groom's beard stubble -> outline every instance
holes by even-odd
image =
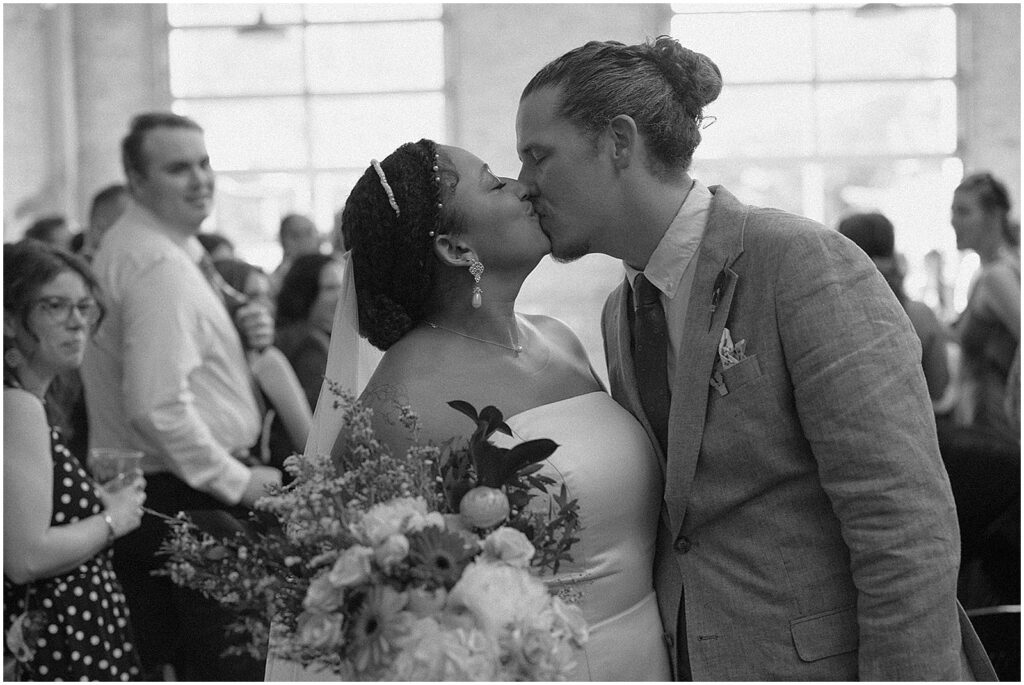
[[[543,221],[541,219],[541,229],[547,236],[551,245],[551,256],[553,260],[559,263],[570,263],[579,259],[591,252],[589,240],[582,240],[576,243],[568,244],[562,244],[554,238],[550,232],[544,228]]]

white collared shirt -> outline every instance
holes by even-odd
[[[227,311],[197,266],[203,248],[194,236],[186,236],[167,226],[143,206],[132,201],[122,217],[105,235],[93,265],[107,314],[86,352],[82,372],[88,402],[91,446],[134,448],[146,452],[142,465],[144,472],[170,471],[195,488],[228,503],[238,503],[249,482],[250,471],[230,453],[254,445],[260,433],[260,418],[241,341]]]
[[[643,272],[647,278],[660,292],[660,299],[665,313],[669,339],[667,370],[670,389],[675,378],[676,360],[679,353],[691,290],[695,273],[696,255],[703,237],[713,196],[706,186],[694,179],[691,190],[651,256]],[[631,285],[640,272],[623,262],[627,278]]]

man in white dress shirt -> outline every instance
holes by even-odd
[[[127,209],[105,236],[93,264],[108,311],[102,330],[93,340],[83,366],[92,446],[142,449],[149,506],[170,516],[181,510],[243,509],[252,505],[268,484],[280,482],[281,473],[271,467],[246,465],[248,448],[257,442],[261,419],[242,342],[224,305],[200,264],[205,252],[195,236],[213,207],[214,177],[201,128],[189,118],[160,112],[138,115],[122,143],[122,159],[132,196]],[[166,523],[147,515],[140,530],[117,541],[114,564],[127,593],[140,654],[147,670],[172,662],[180,680],[252,680],[262,678],[263,666],[245,658],[222,660],[224,622],[231,618],[215,604],[171,585],[169,579],[149,574],[164,562],[155,552],[167,531]],[[273,341],[273,321],[267,309],[252,303],[238,313],[248,348],[261,349]]]

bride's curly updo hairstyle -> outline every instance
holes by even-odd
[[[367,168],[350,193],[342,213],[342,223],[353,265],[359,312],[359,332],[378,349],[386,350],[427,316],[437,304],[437,279],[441,266],[433,251],[434,235],[461,233],[460,219],[446,201],[458,180],[453,164],[432,140],[422,139],[417,142],[404,144],[379,163],[387,187],[373,164]]]
[[[660,36],[655,40],[636,45],[627,45],[614,41],[591,41],[550,62],[537,73],[524,89],[521,98],[545,87],[562,87],[560,115],[574,123],[594,138],[615,116],[624,114],[633,118],[645,139],[652,158],[652,173],[665,180],[690,166],[694,150],[700,142],[704,107],[715,100],[722,90],[722,75],[716,64],[704,55],[685,48],[671,36]]]

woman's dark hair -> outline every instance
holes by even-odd
[[[894,227],[890,220],[882,214],[877,212],[864,212],[850,215],[841,220],[838,226],[838,231],[858,245],[870,258],[888,258],[894,256]]]
[[[841,220],[838,226],[838,232],[851,240],[871,258],[901,303],[907,301],[903,286],[904,272],[895,252],[894,226],[886,216],[877,212],[865,212],[850,215]]]
[[[24,239],[15,243],[4,243],[4,308],[18,318],[27,332],[38,340],[28,321],[34,302],[41,288],[65,271],[72,271],[81,276],[91,294],[98,299],[98,284],[87,262],[81,257],[47,243],[31,239]],[[5,336],[5,351],[14,343]],[[103,316],[103,309],[100,303],[100,318],[93,330],[98,326]]]
[[[245,292],[247,282],[251,274],[257,274],[266,275],[264,271],[259,267],[237,258],[220,258],[213,261],[213,265],[226,284],[233,289],[235,293],[228,292],[230,296],[224,298],[233,320],[235,313],[249,300]]]
[[[218,249],[222,247],[227,247],[230,251],[234,252],[234,245],[230,239],[218,233],[198,233],[196,237],[207,253],[211,255]]]
[[[1012,246],[1019,246],[1019,232],[1015,231],[1009,219],[1011,203],[1008,191],[1005,185],[988,172],[980,172],[966,176],[957,187],[955,191],[966,191],[974,193],[981,207],[987,211],[1001,214],[1003,238]]]
[[[307,319],[319,294],[320,288],[320,277],[323,267],[335,260],[332,256],[319,253],[311,253],[296,257],[282,281],[276,300],[277,314],[276,324],[278,328]]]
[[[68,229],[68,223],[65,217],[61,215],[49,215],[40,218],[33,222],[25,232],[24,237],[48,243],[55,244],[55,234],[62,229]]]
[[[459,180],[453,164],[432,140],[422,139],[418,142],[404,144],[379,163],[399,211],[393,208],[381,179],[372,164],[356,183],[346,202],[342,217],[351,250],[359,313],[359,332],[380,350],[386,350],[422,320],[436,306],[438,274],[441,266],[433,251],[434,234],[460,234],[462,218],[450,207],[446,199]]]
[[[545,87],[561,87],[562,99],[559,114],[576,125],[593,138],[617,115],[631,116],[644,137],[653,162],[651,171],[663,179],[689,168],[694,150],[701,141],[702,109],[717,98],[722,88],[721,71],[707,56],[682,47],[673,37],[660,36],[655,40],[636,45],[627,45],[614,41],[592,41],[565,54],[543,67],[526,86],[520,99]]]

